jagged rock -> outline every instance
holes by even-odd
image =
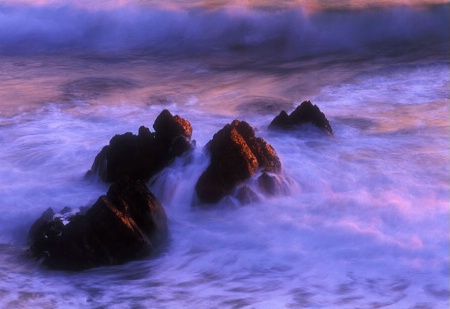
[[[54,217],[55,213],[53,209],[49,207],[47,210],[42,213],[41,217],[36,220],[31,227],[29,232],[28,235],[28,239],[29,241],[33,241],[33,235],[36,235],[42,233],[41,230],[44,225],[48,222],[52,221]]]
[[[322,113],[317,105],[313,105],[310,101],[303,101],[289,116],[285,111],[281,111],[279,115],[275,117],[269,126],[270,129],[292,130],[301,126],[305,124],[310,123],[319,128],[327,132],[328,134],[333,135],[332,129],[327,119],[323,113]]]
[[[213,138],[206,146],[211,155],[211,159],[210,164],[197,181],[195,189],[201,203],[216,203],[224,196],[230,194],[236,185],[251,177],[259,169],[269,172],[277,173],[281,171],[281,163],[273,147],[267,143],[261,138],[257,138],[251,126],[247,122],[235,120],[232,123],[225,126],[215,134]]]
[[[190,142],[192,134],[192,128],[190,122],[177,115],[173,116],[171,114],[168,110],[163,110],[156,119],[153,126],[155,133],[155,141],[159,149],[158,153],[162,153],[160,160],[163,162],[169,161],[173,158],[182,154],[186,151],[190,150],[191,146]]]
[[[112,185],[105,196],[101,196],[93,206],[84,214],[71,216],[69,224],[64,225],[60,218],[50,217],[51,211],[47,210],[42,217],[37,220],[30,231],[30,239],[32,243],[30,250],[34,256],[43,260],[44,264],[51,268],[70,270],[78,270],[105,265],[119,264],[153,252],[162,244],[167,235],[167,219],[162,205],[148,189],[143,182],[128,179],[124,179]]]
[[[163,110],[156,119],[153,126],[156,132],[151,132],[147,127],[143,126],[139,127],[138,136],[128,132],[124,134],[114,136],[110,141],[109,145],[104,147],[96,157],[90,170],[87,175],[97,174],[104,182],[113,182],[122,178],[127,177],[138,180],[147,180],[169,164],[172,160],[188,151],[192,148],[191,142],[192,128],[189,122],[178,115],[174,116],[167,110]]]

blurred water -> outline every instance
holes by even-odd
[[[263,54],[279,57],[293,57],[341,52],[355,52],[404,51],[411,47],[426,46],[433,49],[435,45],[448,49],[449,21],[448,1],[438,5],[439,1],[432,1],[436,5],[428,6],[401,5],[402,1],[392,2],[388,5],[370,5],[381,1],[368,2],[359,9],[350,9],[352,4],[338,9],[331,9],[326,4],[323,8],[311,10],[306,2],[261,10],[258,5],[242,3],[238,6],[222,4],[212,11],[207,5],[190,7],[181,5],[169,6],[136,4],[126,1],[116,2],[119,6],[87,1],[82,4],[70,1],[62,5],[45,1],[40,5],[32,5],[8,3],[0,4],[0,53],[9,55],[64,52],[112,52],[137,51],[155,54],[207,54],[233,51]],[[96,8],[91,10],[90,5],[95,3]],[[430,1],[414,1],[423,4]]]
[[[416,10],[402,9],[360,12],[356,26],[384,15],[388,21],[383,27],[394,27],[388,14],[412,15],[430,21],[438,15],[437,23],[411,27],[405,24],[395,33],[382,37],[379,48],[348,49],[342,39],[350,33],[349,41],[374,43],[371,39],[355,36],[353,30],[338,27],[336,40],[345,45],[345,50],[324,52],[319,38],[311,53],[276,54],[266,39],[279,36],[279,29],[298,29],[298,21],[323,26],[326,14],[335,20],[349,16],[349,12],[310,14],[284,10],[277,18],[265,11],[246,11],[235,17],[228,9],[211,13],[200,10],[198,39],[205,39],[199,46],[220,42],[217,51],[197,52],[168,43],[176,52],[154,52],[152,45],[136,51],[133,44],[112,51],[108,46],[94,47],[97,38],[110,40],[108,26],[116,23],[119,17],[127,23],[135,21],[114,8],[110,16],[104,9],[94,14],[67,7],[58,10],[54,2],[46,1],[38,7],[16,6],[17,2],[5,2],[1,6],[0,25],[8,29],[37,12],[42,28],[30,32],[21,26],[11,34],[0,32],[0,38],[16,38],[0,41],[0,208],[0,308],[329,308],[447,308],[449,304],[449,153],[450,117],[448,45],[438,40],[449,31],[439,27],[449,22],[446,7]],[[95,156],[113,135],[129,131],[136,134],[140,125],[151,127],[156,116],[165,108],[191,121],[197,148],[189,164],[179,159],[148,184],[163,203],[169,219],[170,241],[164,254],[119,266],[92,269],[78,273],[57,272],[45,269],[27,255],[26,235],[31,224],[48,206],[57,209],[90,205],[109,188],[101,182],[83,179]],[[281,159],[286,176],[292,181],[290,195],[272,198],[244,207],[226,207],[205,211],[192,206],[195,182],[208,162],[202,148],[217,131],[234,119],[247,120],[258,134],[273,145]],[[291,112],[301,101],[310,99],[328,116],[335,138],[325,138],[316,134],[270,132],[266,127],[281,108]],[[267,34],[255,50],[231,49],[220,41],[227,33],[237,34],[242,24],[247,24],[248,34]],[[185,24],[192,26],[194,11],[184,11],[177,7],[162,10],[163,16],[188,18],[174,27],[176,38]],[[60,23],[66,24],[68,14],[79,21],[80,37],[71,37],[75,32],[49,25],[60,12]],[[432,32],[431,39],[394,48],[393,40],[408,32],[420,39]],[[95,28],[93,40],[86,40],[85,30],[98,22],[106,28]],[[141,12],[133,11],[146,22],[137,25],[151,25],[153,19]],[[216,31],[225,25],[227,30],[205,38],[205,29]],[[269,25],[260,32],[253,31],[264,24]],[[16,48],[21,55],[6,52]]]
[[[339,308],[344,307],[412,307],[441,308],[448,305],[448,269],[449,133],[448,64],[424,58],[412,65],[402,58],[390,59],[334,63],[326,58],[272,64],[263,73],[253,61],[232,70],[235,62],[225,57],[218,66],[216,59],[200,61],[179,59],[155,61],[143,58],[109,61],[75,57],[42,58],[14,58],[19,64],[6,84],[2,83],[1,91],[21,93],[22,77],[28,75],[30,92],[14,97],[14,104],[22,103],[23,113],[15,106],[1,117],[0,179],[2,216],[0,220],[1,268],[0,302],[7,307],[152,307],[171,308],[183,306],[200,308],[283,307]],[[162,200],[170,221],[171,241],[163,256],[119,266],[89,270],[78,274],[48,271],[24,256],[28,227],[49,206],[57,209],[90,205],[107,190],[107,185],[83,179],[97,152],[117,133],[136,132],[140,125],[150,126],[164,107],[192,122],[198,147],[190,165],[178,160],[151,184],[152,191]],[[248,121],[278,152],[286,174],[293,182],[290,196],[271,198],[244,208],[203,211],[192,207],[195,181],[208,161],[201,149],[217,130],[235,118]],[[325,112],[336,134],[333,139],[312,135],[269,132],[266,127],[281,108],[292,110],[297,103],[310,98]],[[25,99],[34,94],[53,98],[30,105]],[[42,77],[54,81],[41,93]],[[90,75],[101,67],[101,74]]]

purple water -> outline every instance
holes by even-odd
[[[449,4],[431,5],[426,1],[408,1],[415,6],[379,1],[250,2],[248,6],[236,1],[231,5],[198,1],[187,2],[73,1],[61,6],[57,1],[5,1],[0,4],[0,224],[0,307],[16,308],[449,308],[450,97],[449,92]],[[26,256],[28,228],[46,208],[90,206],[109,186],[83,177],[96,155],[115,133],[136,132],[141,124],[151,127],[155,118],[164,108],[191,121],[197,146],[191,165],[176,161],[147,185],[163,203],[168,216],[171,239],[166,252],[159,256],[112,267],[103,267],[77,273],[47,270]],[[282,162],[285,174],[291,180],[290,195],[267,199],[245,207],[234,207],[232,198],[222,202],[219,209],[206,211],[192,207],[195,182],[209,161],[202,148],[216,132],[234,119],[247,120],[259,135],[274,146]],[[266,127],[281,108],[290,112],[305,99],[317,104],[326,115],[336,136],[328,139],[314,134],[270,132]]]

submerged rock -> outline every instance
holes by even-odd
[[[29,238],[32,243],[30,250],[34,256],[43,260],[43,264],[53,269],[80,270],[105,265],[119,264],[129,260],[138,258],[155,251],[163,242],[167,235],[167,219],[162,205],[148,189],[143,182],[128,179],[119,181],[112,185],[105,196],[101,196],[93,206],[84,214],[71,216],[69,223],[65,225],[60,218],[54,216],[53,210],[49,209],[33,225],[30,231]]]
[[[266,172],[263,172],[258,178],[258,186],[261,193],[268,197],[274,196],[278,196],[284,194],[288,194],[289,192],[289,188],[287,184],[282,178],[277,175],[270,175]]]
[[[260,201],[260,199],[256,193],[255,193],[249,186],[245,185],[238,189],[236,196],[237,200],[243,205],[251,204]]]
[[[210,164],[197,181],[195,188],[198,197],[201,203],[215,203],[225,196],[231,193],[237,185],[252,176],[260,169],[268,172],[277,173],[281,171],[281,163],[273,147],[267,143],[261,138],[256,137],[253,129],[247,122],[235,120],[232,123],[225,126],[215,134],[213,138],[206,146],[211,156]]]
[[[317,105],[313,105],[310,101],[303,101],[289,116],[285,111],[281,111],[279,115],[275,117],[269,126],[270,129],[292,130],[302,126],[309,123],[312,124],[318,128],[323,130],[329,134],[333,135],[332,129],[327,119],[323,113],[322,113]]]
[[[169,164],[172,160],[188,151],[192,148],[191,142],[192,128],[189,122],[178,115],[174,116],[167,110],[163,110],[156,119],[153,126],[156,132],[152,132],[146,127],[141,125],[137,136],[129,132],[124,134],[114,136],[110,141],[109,145],[104,147],[96,157],[90,170],[87,175],[97,174],[104,182],[113,182],[125,177],[137,180],[147,180]]]

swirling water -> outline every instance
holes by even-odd
[[[120,2],[106,10],[71,6],[60,7],[48,0],[32,6],[29,1],[9,2],[1,6],[0,26],[11,31],[0,32],[0,210],[0,308],[397,308],[447,308],[449,304],[449,128],[449,73],[448,50],[448,6],[375,8],[308,11],[288,4],[276,10],[228,7],[198,9],[199,2],[192,2],[190,6],[137,10]],[[180,159],[147,184],[163,203],[169,219],[170,241],[162,254],[119,266],[98,268],[76,273],[47,270],[27,256],[26,234],[33,221],[47,208],[89,206],[109,188],[105,184],[83,178],[97,153],[115,133],[136,132],[140,125],[151,127],[156,116],[165,108],[191,121],[197,146],[189,165]],[[201,149],[217,130],[234,119],[245,120],[278,151],[286,175],[291,181],[291,193],[242,207],[229,206],[207,211],[192,206],[195,182],[209,160]],[[282,108],[288,111],[307,98],[320,107],[330,121],[336,136],[330,139],[310,132],[289,134],[267,131],[269,122]],[[33,15],[35,26],[28,29],[25,20]]]

